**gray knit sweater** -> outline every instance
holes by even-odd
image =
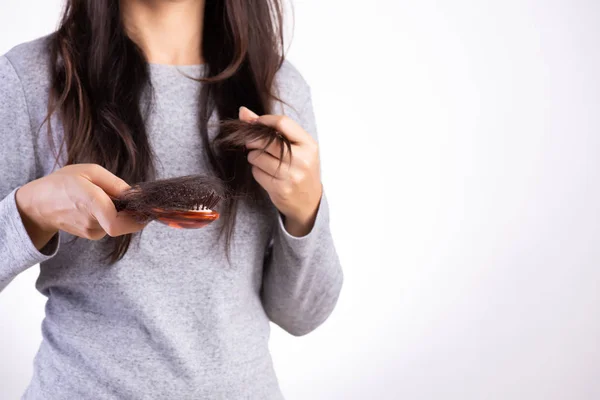
[[[199,230],[174,229],[157,222],[151,222],[135,240],[124,258],[111,268],[98,261],[109,249],[104,241],[75,240],[62,230],[39,252],[30,241],[15,204],[15,190],[27,182],[51,173],[54,162],[45,127],[40,128],[47,111],[49,80],[45,38],[16,47],[0,59],[0,281],[0,291],[19,273],[40,262],[41,270],[35,287],[48,298],[42,325],[43,340],[35,358],[33,378],[22,398],[43,400],[108,399],[282,399],[268,348],[270,320],[295,336],[306,334],[324,322],[335,306],[344,279],[329,229],[327,198],[323,195],[314,227],[305,237],[295,237],[287,233],[275,208],[271,205],[257,209],[243,204],[238,212],[231,250],[231,265],[227,265],[223,241],[215,241],[221,220]],[[149,139],[157,160],[158,178],[208,172],[197,125],[198,93],[201,84],[181,74],[201,75],[203,66],[178,67],[149,64],[155,99],[147,124]],[[298,72],[287,60],[276,76],[276,85],[282,100],[293,107],[278,103],[281,111],[300,123],[310,134],[317,137],[309,87]],[[265,251],[272,241],[272,256],[264,268]],[[54,143],[60,143],[62,131],[57,122]]]

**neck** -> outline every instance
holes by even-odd
[[[121,0],[120,4],[123,22],[127,33],[130,37],[144,52],[148,62],[158,64],[185,65],[204,64],[202,53],[202,37],[205,0],[179,0],[175,1],[153,0]]]

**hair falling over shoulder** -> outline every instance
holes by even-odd
[[[155,179],[154,159],[147,135],[141,101],[151,88],[147,61],[141,49],[127,34],[122,23],[119,0],[68,0],[59,28],[52,36],[50,44],[51,86],[47,123],[50,132],[50,117],[56,113],[64,129],[64,138],[56,153],[56,158],[64,148],[67,156],[66,163],[97,163],[132,185]],[[251,169],[245,158],[245,149],[239,143],[248,130],[231,130],[232,124],[225,121],[214,142],[209,144],[208,119],[215,110],[223,121],[237,119],[239,107],[243,105],[260,114],[269,114],[272,101],[276,99],[273,89],[275,75],[283,63],[283,16],[280,0],[212,0],[206,2],[203,25],[204,35],[200,51],[207,65],[206,74],[200,81],[204,83],[200,94],[199,131],[213,174],[224,182],[231,193],[260,195],[259,187],[252,178]],[[230,196],[222,205],[223,231],[228,249],[240,196]],[[108,259],[113,263],[122,258],[128,250],[132,235],[105,239],[113,243]],[[262,130],[261,136],[281,140],[275,133]]]

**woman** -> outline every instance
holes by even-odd
[[[329,230],[327,204],[321,187],[315,125],[309,87],[290,63],[282,59],[281,8],[277,1],[203,0],[69,0],[60,28],[53,35],[16,47],[0,59],[0,138],[2,142],[0,200],[0,290],[19,273],[37,263],[42,263],[36,288],[47,297],[42,343],[35,358],[33,377],[23,399],[282,399],[268,350],[269,320],[294,335],[304,335],[323,323],[335,306],[342,283],[342,273]],[[109,196],[119,194],[133,183],[190,174],[213,174],[223,179],[237,192],[250,194],[226,205],[221,219],[200,230],[180,230],[155,222],[143,226],[124,213],[117,213]],[[210,145],[219,133],[212,122],[235,118],[273,126],[293,142],[291,158],[272,146],[261,154],[262,142],[248,142],[246,151],[227,153]]]

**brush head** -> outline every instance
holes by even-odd
[[[112,199],[117,211],[124,211],[132,215],[139,223],[146,223],[152,220],[157,220],[176,228],[197,228],[205,226],[219,217],[219,213],[213,209],[226,195],[227,190],[220,179],[213,177],[201,175],[189,175],[181,177],[138,183]]]

